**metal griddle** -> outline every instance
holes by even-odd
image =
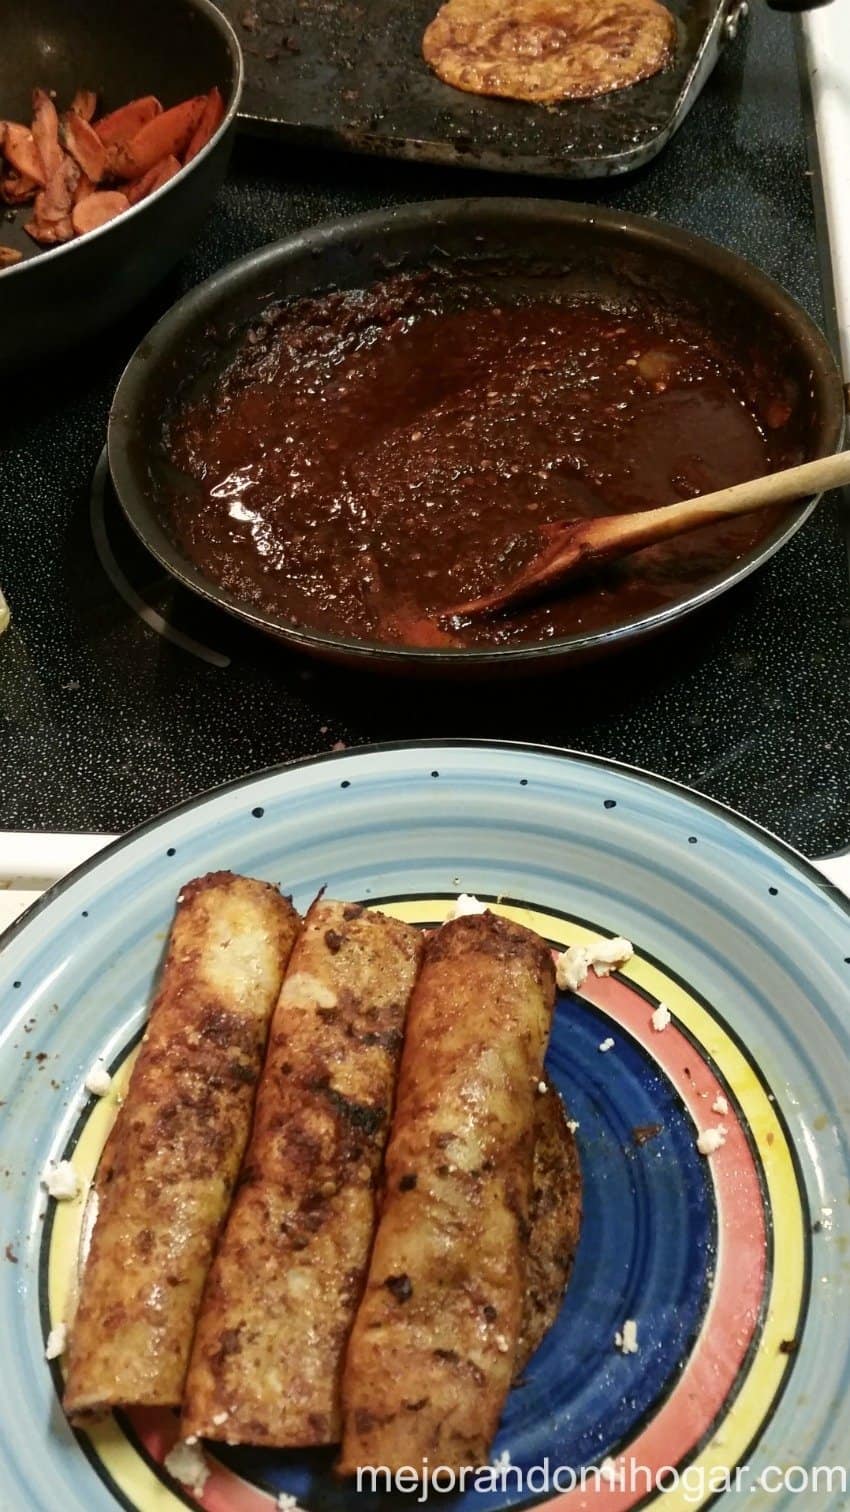
[[[241,111],[244,120],[259,131],[300,143],[384,156],[544,176],[586,178],[616,174],[643,165],[661,150],[685,117],[714,66],[725,42],[733,38],[746,7],[742,0],[665,0],[678,22],[679,44],[674,64],[656,77],[598,98],[544,107],[465,94],[437,80],[421,57],[421,35],[438,8],[439,0],[218,0],[235,26],[245,53],[246,82]]]

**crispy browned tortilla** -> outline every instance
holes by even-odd
[[[231,1442],[276,1446],[306,1446],[338,1440],[340,1379],[345,1346],[365,1276],[375,1221],[375,1189],[389,1126],[407,1004],[417,973],[423,942],[417,929],[379,912],[321,898],[310,907],[283,984],[273,1021],[246,1163],[204,1295],[184,1395],[182,1433]]]
[[[580,1232],[582,1209],[581,1171],[574,1132],[569,1128],[561,1099],[551,1086],[538,1097],[536,1108],[536,1134],[529,1219],[531,1230],[526,1269],[526,1290],[513,1376],[519,1376],[557,1318],[571,1272]]]
[[[423,57],[443,81],[466,92],[542,103],[596,96],[627,87],[662,70],[673,55],[676,33],[673,15],[657,0],[447,0],[426,30],[423,39]]]
[[[349,1340],[342,1380],[343,1434],[340,1473],[351,1474],[360,1466],[406,1467],[428,1462],[456,1467],[485,1464],[514,1371],[524,1300],[537,1102],[555,995],[551,953],[538,935],[490,912],[456,918],[428,938],[408,1013],[392,1129],[387,1149],[378,1221],[367,1280]]]
[[[124,1405],[173,1406],[180,1403],[203,1288],[249,1135],[254,1099],[274,1006],[301,921],[291,904],[272,885],[220,871],[187,883],[181,889],[157,995],[126,1095],[102,1155],[97,1177],[98,1210],[71,1335],[64,1405],[72,1416]]]

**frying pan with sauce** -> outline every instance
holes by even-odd
[[[261,347],[274,304],[318,295],[321,310],[326,291],[424,284],[445,320],[499,308],[519,327],[550,329],[552,312],[596,311],[610,320],[604,343],[597,344],[597,380],[605,387],[607,357],[628,362],[625,345],[648,312],[663,331],[687,329],[696,363],[703,335],[710,368],[734,373],[734,406],[747,413],[749,430],[737,438],[741,457],[729,463],[729,411],[712,447],[711,417],[703,416],[698,459],[719,483],[736,481],[722,467],[754,472],[833,452],[841,442],[844,400],[837,367],[822,336],[789,297],[750,265],[707,242],[648,220],[587,208],[530,201],[470,200],[409,207],[320,227],[244,259],[194,291],[160,322],[130,362],[117,392],[110,421],[109,450],[114,482],[128,518],[150,550],[180,581],[242,619],[318,655],[390,669],[462,674],[558,665],[633,642],[677,621],[748,575],[784,543],[803,521],[815,501],[804,502],[722,553],[709,553],[654,594],[621,573],[601,587],[580,615],[538,611],[544,616],[492,638],[461,633],[446,640],[417,631],[415,610],[400,628],[351,615],[346,621],[287,599],[285,589],[298,583],[299,562],[283,557],[274,583],[231,571],[227,556],[198,549],[190,527],[205,516],[204,479],[214,458],[202,455],[194,477],[184,449],[173,443],[185,414],[219,413],[223,375],[250,338]],[[517,366],[513,338],[501,361],[498,346],[489,349],[487,380]],[[425,511],[408,526],[411,541],[429,536]],[[624,499],[622,507],[646,506],[651,469],[641,498]],[[604,487],[590,511],[611,512]],[[433,340],[429,349],[439,368],[441,344]],[[490,534],[498,535],[499,490]],[[350,452],[360,441],[340,427]],[[618,491],[614,467],[608,493]],[[525,454],[518,431],[517,457]],[[279,439],[268,431],[270,451]]]

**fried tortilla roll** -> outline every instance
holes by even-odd
[[[203,1286],[249,1135],[254,1097],[274,1005],[301,921],[289,902],[271,885],[220,871],[188,883],[180,894],[160,983],[124,1102],[103,1153],[96,1181],[98,1211],[71,1337],[65,1408],[71,1415],[118,1405],[176,1405],[180,1402]]]
[[[409,1012],[392,1133],[387,1152],[380,1216],[364,1294],[349,1342],[343,1378],[344,1429],[341,1473],[353,1473],[358,1466],[415,1467],[424,1460],[455,1467],[485,1463],[513,1373],[523,1313],[538,1089],[554,1000],[554,970],[549,949],[536,935],[489,913],[456,919],[430,938]]]
[[[523,1315],[514,1367],[514,1381],[522,1374],[544,1337],[557,1320],[572,1269],[580,1235],[582,1214],[582,1177],[577,1145],[560,1097],[551,1085],[541,1081],[541,1092],[537,1100],[531,1200],[529,1215],[530,1230]]]
[[[421,958],[422,934],[409,926],[355,905],[319,900],[311,907],[290,964],[275,1014],[250,1145],[238,1190],[205,1293],[185,1391],[182,1434],[271,1446],[304,1446],[338,1441],[340,1434],[340,1379],[344,1350],[362,1288],[375,1224],[375,1190],[389,1126],[406,1010]]]

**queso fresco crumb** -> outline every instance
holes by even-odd
[[[210,1470],[199,1447],[194,1443],[180,1440],[174,1445],[163,1461],[164,1467],[178,1482],[189,1490],[198,1494],[202,1493],[210,1474]]]
[[[48,1335],[45,1348],[45,1358],[49,1361],[59,1357],[64,1353],[67,1341],[67,1329],[64,1322],[60,1322],[52,1327]]]
[[[446,922],[462,917],[483,914],[488,912],[488,905],[480,901],[476,896],[465,893],[461,893],[449,909]]]
[[[617,1331],[615,1335],[615,1346],[624,1354],[633,1354],[638,1352],[638,1327],[636,1319],[625,1319],[621,1330]]]
[[[52,1163],[47,1166],[42,1177],[42,1182],[51,1198],[60,1201],[72,1200],[77,1196],[79,1189],[79,1178],[71,1163],[63,1160],[57,1163]]]
[[[654,1032],[663,1032],[669,1025],[671,1021],[671,1015],[670,1011],[665,1004],[659,1003],[651,1016],[651,1025]]]
[[[92,1096],[101,1097],[107,1095],[111,1087],[112,1079],[102,1060],[98,1060],[90,1069],[85,1079],[85,1088]]]
[[[582,986],[590,970],[598,977],[606,977],[626,964],[634,955],[634,946],[627,939],[618,936],[611,938],[600,937],[584,945],[571,945],[556,958],[556,978],[559,989],[576,991]]]
[[[697,1139],[697,1148],[700,1154],[707,1157],[715,1153],[725,1144],[727,1136],[727,1130],[722,1124],[702,1130]]]

